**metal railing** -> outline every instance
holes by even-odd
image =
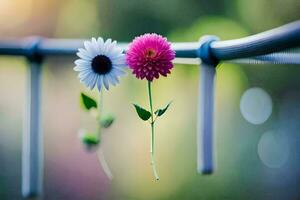
[[[205,36],[200,39],[200,42],[184,43],[173,43],[172,46],[176,53],[176,58],[184,58],[181,62],[178,59],[174,61],[188,64],[193,63],[200,63],[200,69],[198,124],[199,124],[197,136],[198,158],[197,160],[199,172],[208,174],[213,172],[214,168],[213,149],[213,122],[214,96],[216,65],[221,62],[228,61],[238,63],[249,63],[300,64],[300,52],[294,48],[300,47],[300,20],[281,27],[248,37],[234,40],[220,41],[214,36]],[[19,56],[27,57],[29,63],[28,72],[28,83],[26,101],[26,111],[25,124],[23,132],[22,153],[22,193],[24,197],[29,197],[36,196],[42,193],[43,167],[43,137],[41,123],[41,68],[43,60],[46,56],[74,56],[78,48],[83,47],[83,40],[59,39],[53,39],[37,37],[31,37],[23,39],[12,39],[0,40],[0,55]],[[119,44],[126,52],[127,44]]]

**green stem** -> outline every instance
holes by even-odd
[[[159,180],[159,177],[156,170],[156,166],[154,154],[154,141],[155,143],[154,136],[154,126],[153,109],[152,98],[151,85],[151,81],[148,81],[148,91],[150,107],[151,117],[151,132],[150,149],[150,153],[152,169],[156,180]]]
[[[97,151],[97,157],[101,165],[104,172],[111,181],[113,177],[113,176],[111,171],[106,161],[101,145],[101,135],[102,131],[100,122],[101,118],[101,113],[103,113],[104,107],[103,93],[104,93],[102,89],[99,96],[98,107],[98,116],[97,120],[98,128],[98,135],[97,133],[98,138],[100,141],[100,146],[98,150]]]
[[[102,89],[99,96],[98,107],[98,115],[97,120],[98,128],[97,135],[99,140],[101,136],[101,131],[102,133],[101,128],[100,122],[101,118],[101,113],[103,113],[103,101],[104,103],[103,98],[103,91]]]

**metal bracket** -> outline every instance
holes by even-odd
[[[22,194],[24,198],[30,197],[34,197],[42,195],[43,171],[43,137],[41,127],[41,69],[41,65],[43,58],[38,52],[38,46],[42,40],[39,38],[30,38],[28,41],[28,51],[27,58],[29,62],[28,75],[26,94],[25,114],[24,123],[23,135],[22,148]]]
[[[199,91],[198,122],[197,145],[197,172],[204,174],[209,174],[213,173],[215,167],[214,160],[214,144],[213,136],[214,102],[215,80],[216,67],[219,61],[213,57],[210,51],[210,44],[214,41],[218,40],[218,38],[214,36],[205,36],[200,39],[200,47],[198,50],[198,56],[202,62],[200,65],[200,76]]]

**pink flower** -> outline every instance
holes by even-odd
[[[137,78],[142,79],[146,78],[149,81],[153,81],[154,78],[158,79],[160,75],[167,76],[170,72],[173,67],[172,61],[175,57],[175,52],[171,48],[170,44],[167,39],[157,34],[153,33],[151,34],[145,34],[135,38],[129,46],[126,55],[126,59],[127,63]]]

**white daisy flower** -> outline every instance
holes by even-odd
[[[75,65],[74,70],[79,72],[78,76],[81,82],[85,84],[89,88],[92,90],[96,85],[99,91],[104,87],[109,90],[109,84],[116,85],[119,81],[118,77],[126,74],[123,70],[126,65],[125,56],[122,52],[122,50],[117,47],[117,42],[110,39],[107,39],[104,43],[104,41],[100,36],[98,39],[92,38],[91,41],[84,41],[84,48],[79,48],[77,54],[80,58],[75,61]]]

